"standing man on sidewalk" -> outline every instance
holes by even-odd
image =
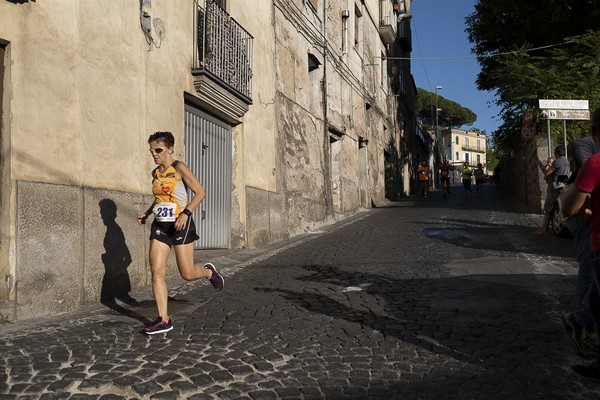
[[[563,316],[563,324],[574,349],[579,356],[583,356],[588,350],[598,350],[597,340],[598,342],[597,332],[589,312],[589,302],[590,296],[595,294],[594,272],[590,244],[590,233],[589,220],[575,217],[570,217],[564,221],[573,235],[579,264],[575,298],[575,306],[572,313],[568,313]],[[589,136],[575,140],[571,146],[571,152],[575,168],[570,177],[568,183],[573,184],[581,168],[587,159],[599,151],[593,137]]]
[[[562,215],[568,217],[577,214],[581,217],[590,218],[590,246],[592,253],[593,268],[595,287],[590,294],[589,303],[590,315],[597,329],[600,325],[600,298],[599,294],[600,284],[600,153],[596,153],[587,160],[578,172],[575,183],[565,190],[562,201]],[[583,377],[600,381],[600,353],[597,353],[595,362],[590,365],[575,365],[572,370]],[[597,146],[600,147],[600,108],[594,111],[591,121],[591,132]]]

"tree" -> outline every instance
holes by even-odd
[[[458,128],[464,125],[470,125],[477,120],[477,115],[472,111],[455,102],[438,95],[437,98],[437,105],[441,110],[438,114],[438,123],[442,126],[448,126]],[[417,92],[416,107],[418,118],[425,124],[431,126],[435,126],[435,113],[436,95],[418,87]]]
[[[588,99],[592,109],[600,104],[600,97],[598,92],[600,56],[600,0],[547,0],[543,2],[525,2],[521,0],[479,0],[475,7],[475,12],[466,18],[468,38],[473,44],[473,52],[478,56],[481,69],[477,79],[478,89],[496,92],[497,98],[496,103],[501,109],[502,126],[494,133],[493,142],[500,156],[511,155],[520,144],[519,132],[525,109],[533,109],[535,117],[539,114],[536,109],[540,98]],[[572,137],[588,130],[578,128],[575,123],[575,128],[571,130]],[[538,131],[544,130],[538,119]]]

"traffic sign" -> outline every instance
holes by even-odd
[[[559,100],[539,99],[539,109],[553,109],[582,110],[589,110],[589,100]]]
[[[536,129],[534,124],[523,124],[521,128],[521,138],[525,141],[531,140],[535,135],[536,133]]]
[[[540,114],[540,119],[544,119],[575,120],[590,120],[590,114],[589,110],[582,110],[570,109],[558,110],[552,109],[550,110],[542,110]]]

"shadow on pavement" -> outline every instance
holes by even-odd
[[[564,358],[565,341],[560,324],[560,315],[547,314],[549,298],[544,291],[539,291],[540,285],[570,296],[573,279],[562,276],[527,275],[471,276],[431,279],[394,279],[362,271],[350,271],[330,266],[308,265],[301,267],[310,274],[298,278],[299,281],[315,284],[324,290],[317,290],[315,285],[308,285],[306,290],[294,290],[277,286],[275,281],[254,290],[280,296],[300,309],[358,325],[357,333],[401,341],[402,346],[413,346],[415,354],[422,354],[424,358],[438,360],[439,364],[430,364],[426,372],[432,376],[421,384],[395,383],[396,389],[386,386],[390,396],[413,391],[429,394],[448,391],[444,398],[472,398],[473,384],[483,390],[481,398],[539,398],[540,387],[551,398],[563,398],[560,393],[572,394],[572,388],[550,384],[555,374],[565,375],[572,360]],[[323,326],[323,336],[331,335],[328,328]],[[438,372],[439,381],[431,382]],[[411,372],[411,366],[406,364],[407,373]],[[510,381],[510,386],[498,385]],[[371,392],[367,389],[365,395],[369,398]],[[434,383],[439,389],[431,389]]]

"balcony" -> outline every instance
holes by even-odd
[[[194,2],[196,9],[194,13],[196,32],[194,36],[194,54],[192,70],[196,92],[201,101],[213,112],[232,123],[239,123],[239,119],[247,112],[252,100],[251,82],[252,76],[252,51],[253,37],[236,21],[213,0],[201,0]]]
[[[461,145],[461,149],[465,151],[471,151],[475,152],[484,153],[486,152],[486,149],[479,146],[477,146],[463,145],[465,144]]]
[[[397,22],[396,17],[394,13],[393,5],[391,0],[379,0],[379,13],[380,19],[378,28],[380,36],[384,44],[389,44],[393,43],[396,37],[396,30]]]

